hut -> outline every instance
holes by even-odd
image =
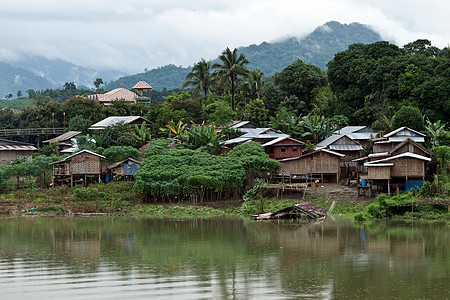
[[[109,178],[113,179],[116,175],[121,174],[123,175],[123,180],[127,181],[129,180],[133,180],[136,172],[139,168],[141,164],[141,162],[136,160],[132,158],[127,158],[127,159],[120,162],[115,163],[111,165],[107,166],[108,172],[107,183],[109,180]]]
[[[151,103],[151,92],[152,88],[147,82],[143,81],[139,81],[139,82],[132,87],[132,88],[135,92],[137,96],[135,99],[135,103],[143,103],[147,104]]]
[[[393,155],[389,157],[365,163],[364,166],[368,168],[367,178],[370,184],[369,196],[372,190],[378,190],[383,191],[387,190],[388,194],[390,194],[392,188],[403,189],[408,190],[407,185],[421,187],[424,180],[426,171],[425,163],[431,161],[431,158],[422,155],[409,152]],[[417,181],[417,184],[412,184],[411,181]]]
[[[339,182],[340,178],[340,161],[345,155],[326,149],[322,149],[306,154],[300,157],[284,159],[280,161],[282,165],[281,175],[284,180],[285,175],[291,179],[295,177],[304,178],[307,176],[312,177],[319,177],[322,181],[326,180]]]
[[[53,167],[52,185],[58,185],[67,184],[72,186],[76,183],[81,183],[86,186],[90,182],[101,182],[101,177],[103,173],[101,159],[106,157],[85,149],[81,151],[69,156],[60,161],[50,163]]]
[[[4,139],[0,139],[0,165],[11,165],[15,159],[25,159],[28,161],[32,161],[33,152],[39,150],[31,144],[8,140]]]

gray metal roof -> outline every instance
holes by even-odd
[[[129,123],[130,123],[140,118],[147,122],[147,123],[151,123],[148,120],[140,116],[113,116],[102,120],[92,125],[89,129],[92,130],[100,130],[120,122]]]
[[[329,145],[329,147],[331,150],[344,151],[358,151],[363,150],[363,147],[360,145]]]
[[[75,136],[76,136],[82,133],[83,132],[77,131],[69,131],[57,137],[47,140],[46,140],[41,143],[49,143],[53,141],[57,141],[59,142],[68,140]]]
[[[347,134],[348,137],[354,140],[369,140],[375,137],[376,135],[376,133],[374,132],[365,132],[361,133],[353,133]]]
[[[333,133],[336,134],[341,135],[345,135],[356,132],[367,127],[368,126],[347,126],[342,128],[339,130],[337,130]]]
[[[411,134],[407,136],[412,137],[413,137],[418,135],[423,137],[427,136],[426,135],[422,133],[415,130],[411,129],[407,127],[401,127],[397,129],[388,133],[389,134],[384,135],[384,137],[389,137],[398,133],[404,130],[409,131]]]
[[[321,148],[326,147],[331,144],[338,140],[339,139],[343,137],[343,135],[340,135],[334,134],[329,137],[325,139],[319,143],[317,145],[318,149],[320,146]]]

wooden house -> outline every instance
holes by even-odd
[[[266,153],[269,154],[269,157],[276,160],[281,160],[281,159],[298,157],[302,156],[302,148],[305,143],[301,141],[288,137],[280,137],[278,138],[261,145],[264,147]]]
[[[322,149],[311,153],[306,154],[300,157],[284,159],[280,161],[282,165],[281,175],[284,179],[285,176],[292,178],[295,176],[302,177],[308,176],[313,177],[319,177],[324,180],[339,182],[340,176],[340,159],[345,155],[326,149]]]
[[[401,127],[387,134],[380,138],[373,139],[374,144],[373,145],[373,153],[383,153],[388,152],[407,139],[412,139],[415,143],[423,145],[425,142],[425,134],[419,132],[409,128],[405,127]]]
[[[367,178],[372,186],[372,189],[383,190],[387,190],[388,194],[391,192],[391,188],[404,189],[408,181],[418,181],[423,183],[426,172],[426,163],[431,161],[431,158],[424,155],[408,152],[396,153],[386,158],[381,159],[368,162],[363,165],[367,168]]]
[[[133,180],[134,176],[136,172],[139,168],[141,164],[141,162],[136,160],[132,158],[128,158],[128,159],[115,163],[111,165],[107,166],[109,179],[110,177],[111,181],[116,175],[121,174],[124,176],[124,181]]]
[[[53,167],[53,176],[52,181],[53,185],[58,185],[67,184],[72,186],[76,183],[81,183],[86,186],[90,182],[101,182],[101,177],[103,173],[101,159],[106,157],[85,149],[79,152],[69,156],[60,161],[50,163]]]
[[[0,139],[0,165],[11,165],[13,160],[18,159],[25,159],[30,162],[32,159],[33,152],[39,150],[31,144],[8,140],[4,139]]]

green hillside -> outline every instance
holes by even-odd
[[[22,95],[26,95],[26,90],[31,89],[38,90],[47,88],[53,86],[53,84],[44,78],[38,76],[26,70],[20,68],[16,68],[6,63],[0,62],[0,99],[5,98],[6,95],[11,93],[15,98],[18,91],[21,91]]]
[[[350,44],[358,43],[369,44],[381,40],[381,36],[369,27],[358,23],[344,24],[333,21],[325,24],[319,27],[313,32],[307,36],[301,39],[295,38],[290,38],[282,41],[270,43],[264,42],[259,45],[252,45],[245,47],[239,47],[239,52],[245,54],[246,58],[251,62],[250,69],[260,68],[264,72],[266,76],[271,76],[281,71],[297,59],[301,59],[306,63],[310,63],[325,69],[328,62],[333,59],[335,53],[346,50]],[[156,90],[180,88],[186,75],[190,72],[191,67],[185,68],[172,65],[168,65],[142,73],[126,76],[114,81],[109,82],[105,87],[106,90],[121,87],[130,88],[137,82],[143,80],[149,83]]]

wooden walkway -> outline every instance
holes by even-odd
[[[66,132],[66,128],[27,128],[23,129],[0,129],[0,136],[4,137],[11,136],[35,135],[58,135],[62,134]]]

